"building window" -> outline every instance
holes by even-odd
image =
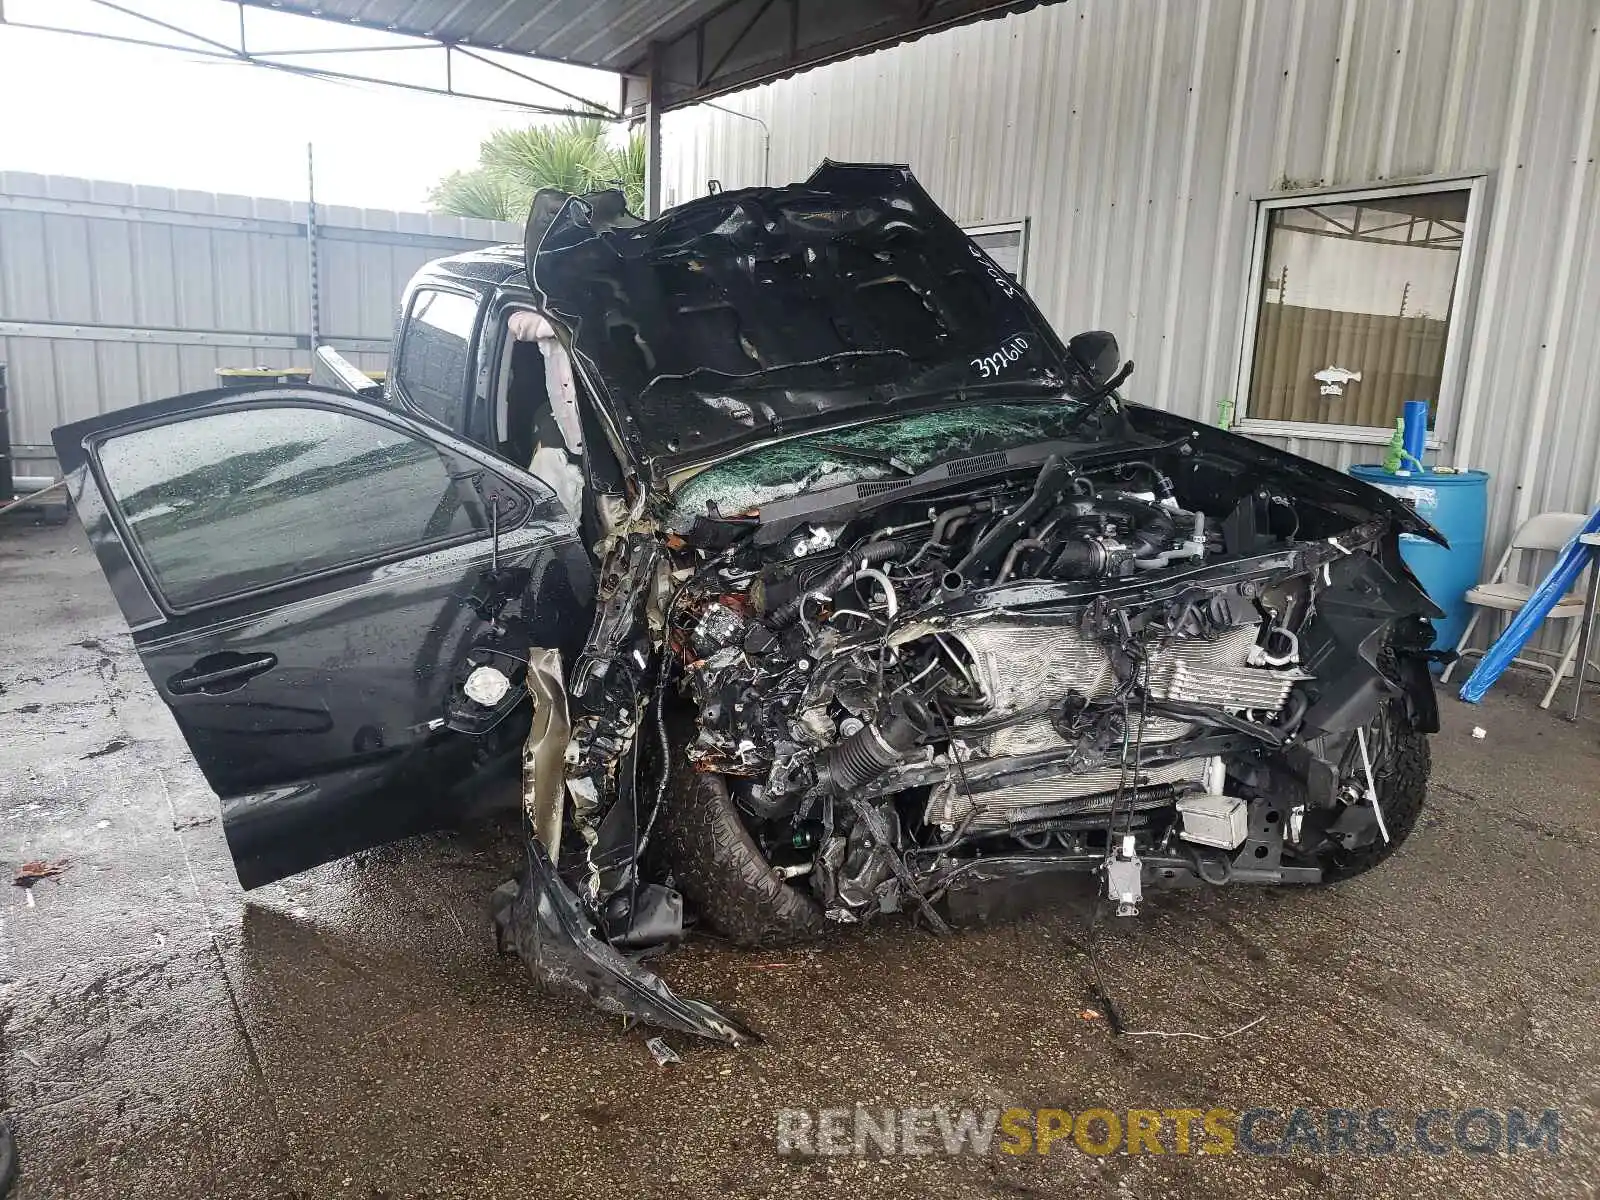
[[[1481,219],[1482,177],[1454,181],[1275,198],[1259,202],[1236,419],[1246,430],[1360,441],[1385,441],[1409,399],[1429,402],[1431,437],[1448,437],[1461,378],[1464,323],[1461,316]]]
[[[1025,284],[1025,275],[1028,223],[1024,220],[964,226],[963,230],[996,264],[1020,283]]]

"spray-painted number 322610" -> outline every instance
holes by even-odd
[[[992,378],[1002,373],[1006,366],[1019,360],[1030,344],[1022,334],[1009,339],[994,352],[972,359],[970,365],[980,372],[982,378]]]

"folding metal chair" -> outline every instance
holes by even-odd
[[[1455,648],[1461,658],[1483,655],[1483,650],[1463,650],[1487,610],[1513,614],[1521,610],[1538,583],[1519,583],[1506,578],[1515,557],[1517,574],[1527,575],[1521,555],[1560,551],[1588,520],[1586,513],[1551,512],[1532,517],[1517,530],[1490,577],[1466,592],[1465,600],[1476,608]],[[1512,662],[1551,675],[1551,682],[1540,702],[1540,708],[1549,708],[1561,680],[1571,673],[1580,640],[1584,602],[1581,582],[1575,582],[1574,590],[1563,596],[1545,618],[1572,620],[1571,630],[1559,655],[1558,666],[1519,655]],[[1452,663],[1441,676],[1441,683],[1448,682],[1456,664]],[[1555,652],[1534,649],[1524,652],[1555,657]]]

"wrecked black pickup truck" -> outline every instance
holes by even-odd
[[[1419,819],[1437,716],[1430,674],[1433,606],[1399,558],[1398,535],[1440,536],[1398,500],[1331,469],[1121,397],[1131,370],[1106,332],[1060,340],[1016,282],[960,232],[903,167],[825,164],[805,184],[713,194],[641,223],[615,195],[540,194],[524,244],[432,263],[408,289],[386,392],[324,358],[340,388],[269,388],[187,395],[57,429],[54,440],[83,521],[151,676],[216,792],[241,881],[247,888],[460,817],[498,794],[524,808],[529,864],[495,899],[500,933],[543,983],[642,1021],[736,1044],[754,1036],[734,1019],[674,993],[640,962],[699,922],[739,945],[790,943],[898,911],[941,932],[998,896],[1079,875],[1125,916],[1155,887],[1327,883],[1371,869],[1409,836]]]

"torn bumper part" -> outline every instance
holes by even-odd
[[[497,892],[495,918],[500,949],[516,951],[541,987],[554,994],[584,1000],[604,1012],[657,1027],[691,1034],[732,1046],[751,1045],[761,1040],[755,1032],[706,1004],[677,996],[664,980],[601,939],[575,895],[560,878],[543,847],[530,838],[528,869],[520,881],[511,881]]]

